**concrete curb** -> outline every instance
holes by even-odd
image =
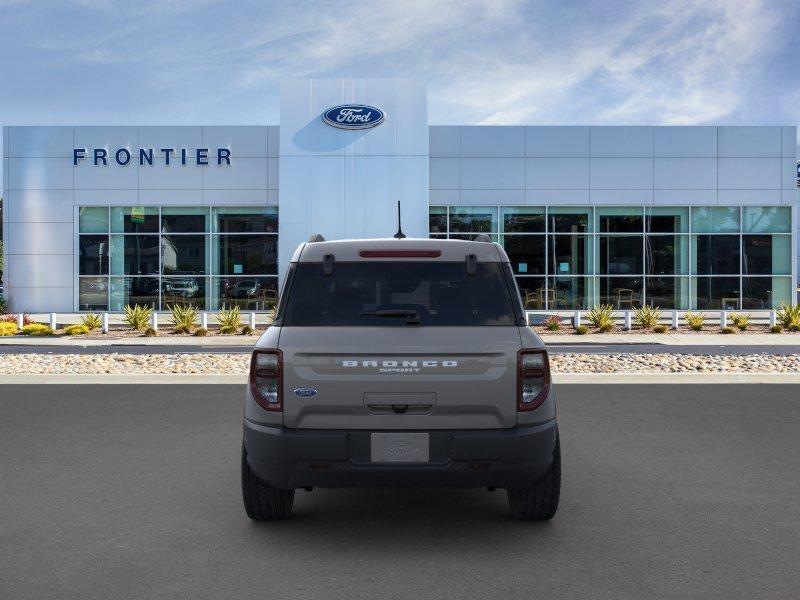
[[[584,373],[553,373],[553,382],[560,385],[579,384],[669,384],[673,385],[696,384],[800,384],[800,374],[766,373]],[[12,375],[0,375],[0,385],[7,384],[25,385],[32,384],[83,385],[133,385],[144,384],[177,385],[194,384],[211,385],[215,384],[234,385],[244,385],[247,380],[247,374],[231,374],[219,375],[193,374],[101,375],[67,375],[16,374]]]

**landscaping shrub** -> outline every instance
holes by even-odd
[[[720,333],[725,334],[731,334],[735,333],[735,329],[733,327],[729,326],[725,326],[720,329]]]
[[[781,325],[777,324],[772,326],[769,329],[770,333],[777,334],[782,332],[783,328]]]
[[[543,323],[547,330],[552,331],[559,331],[561,324],[561,318],[556,315],[552,315],[546,319]]]
[[[272,306],[269,311],[268,310],[265,316],[267,325],[267,326],[271,325],[274,321],[275,316],[276,312],[276,307]]]
[[[196,308],[190,304],[188,305],[180,305],[176,304],[168,308],[171,313],[171,322],[173,326],[173,333],[191,333],[192,329],[197,324],[198,312]]]
[[[65,335],[71,336],[88,334],[90,330],[86,325],[82,324],[74,324],[67,326],[64,330]]]
[[[54,331],[47,325],[40,323],[31,323],[24,326],[22,330],[22,335],[37,336],[50,336],[54,335]]]
[[[241,332],[241,335],[253,335],[256,331],[251,327],[248,325],[246,325],[241,328],[240,334]]]
[[[123,320],[130,328],[139,331],[147,330],[152,317],[153,309],[148,306],[141,306],[137,304],[132,307],[129,305],[124,306],[124,315]]]
[[[800,323],[793,323],[788,326],[787,330],[791,332],[800,332]]]
[[[194,332],[194,336],[199,337],[203,337],[207,336],[208,330],[204,328],[199,328]]]
[[[156,337],[159,335],[157,330],[151,327],[147,327],[144,331],[144,336],[147,337]]]
[[[576,335],[586,335],[589,331],[587,326],[583,325],[576,326],[574,331]]]
[[[634,320],[636,324],[645,329],[651,329],[658,325],[662,313],[658,307],[654,307],[647,305],[645,305],[635,310]]]
[[[92,331],[96,329],[100,329],[102,326],[102,321],[100,316],[93,313],[89,313],[81,317],[81,323],[88,328],[89,331]]]
[[[661,324],[656,325],[652,328],[653,332],[658,334],[662,334],[667,333],[668,329],[667,325]]]
[[[703,313],[693,313],[687,311],[684,315],[685,320],[690,329],[694,331],[701,331],[705,323],[707,316]]]
[[[782,303],[780,308],[776,312],[777,320],[784,328],[790,330],[791,325],[796,325],[800,326],[800,304],[793,306]]]
[[[729,318],[735,327],[742,331],[746,330],[749,324],[750,320],[750,316],[745,314],[732,313]]]
[[[17,328],[16,323],[6,322],[0,322],[0,336],[11,336],[17,334]]]
[[[13,313],[9,313],[0,317],[0,322],[8,322],[17,323],[18,315]],[[29,314],[25,313],[23,315],[23,326],[27,325],[34,323]]]
[[[587,319],[591,324],[593,326],[603,331],[610,331],[614,327],[613,312],[613,307],[610,305],[597,305],[589,310],[587,314]]]
[[[235,306],[229,309],[221,309],[216,318],[219,325],[219,332],[222,334],[234,334],[242,327],[242,323],[240,310],[238,306]]]

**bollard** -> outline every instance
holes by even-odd
[[[206,312],[202,312],[201,315],[201,322],[200,327],[203,329],[207,330],[208,328],[208,313]]]
[[[158,331],[158,314],[155,310],[152,314],[151,321],[151,326],[153,330]]]
[[[581,324],[581,314],[579,310],[576,310],[574,316],[574,327],[576,328],[580,326]]]
[[[722,328],[727,327],[727,313],[726,309],[721,311],[720,320],[720,327]]]
[[[679,318],[678,311],[673,309],[672,314],[672,329],[674,330],[678,330],[679,328]]]
[[[102,313],[102,333],[107,334],[109,331],[109,315],[107,312],[103,312],[105,313]]]
[[[774,310],[770,310],[769,317],[769,324],[771,328],[777,324],[777,318],[776,311]]]
[[[251,312],[249,316],[249,325],[251,329],[255,330],[256,328],[256,314],[255,312]]]
[[[626,310],[625,312],[624,310],[624,329],[628,331],[632,329],[632,315],[630,310]]]
[[[50,313],[49,322],[49,327],[53,330],[55,331],[57,327],[57,317],[56,313]]]
[[[22,330],[24,326],[24,314],[22,313],[18,313],[17,318],[17,326],[19,330]]]

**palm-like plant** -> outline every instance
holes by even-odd
[[[150,320],[152,317],[153,309],[150,307],[136,304],[132,307],[128,304],[124,308],[124,314],[123,321],[133,329],[137,331],[142,331],[148,328]]]
[[[169,307],[171,314],[171,321],[174,333],[190,333],[197,323],[198,313],[197,309],[190,304],[186,305],[175,304]]]

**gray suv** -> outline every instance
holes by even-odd
[[[296,488],[364,486],[434,486],[506,488],[512,517],[523,520],[548,520],[556,514],[560,488],[560,451],[554,392],[551,384],[548,355],[540,338],[527,325],[509,260],[502,247],[485,240],[383,239],[309,242],[300,246],[293,256],[272,326],[261,336],[253,352],[244,412],[241,470],[244,505],[250,519],[275,520],[290,516]]]

